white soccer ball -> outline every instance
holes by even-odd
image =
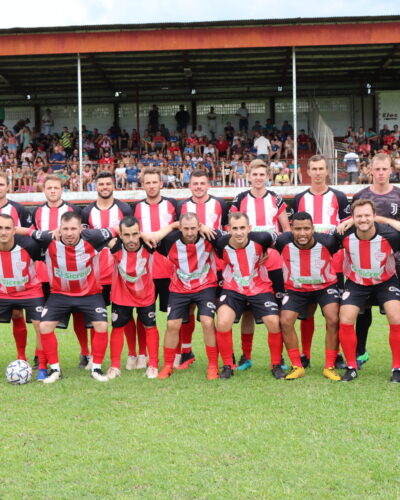
[[[28,362],[23,360],[15,360],[8,365],[6,369],[6,375],[7,381],[13,384],[17,384],[22,385],[30,382],[32,375],[32,369]]]

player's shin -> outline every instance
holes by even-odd
[[[88,335],[83,312],[73,312],[73,325],[76,336],[80,345],[81,355],[84,356],[89,356],[90,352],[88,342]]]
[[[136,326],[135,322],[133,318],[131,318],[124,328],[125,334],[126,339],[128,347],[128,356],[136,357],[137,353],[136,352]]]
[[[51,368],[59,370],[58,348],[58,344],[56,336],[54,332],[43,334],[41,332],[41,340],[44,352],[47,360]]]
[[[354,325],[340,323],[339,328],[339,340],[342,347],[343,351],[348,367],[352,368],[356,370],[357,369],[356,352],[357,339],[354,327]]]
[[[17,357],[22,360],[26,360],[26,355],[27,333],[27,329],[24,317],[23,316],[16,318],[12,318],[13,326],[13,334],[17,350]]]
[[[400,325],[390,325],[390,329],[389,340],[390,346],[392,353],[392,369],[400,369]]]
[[[113,327],[111,332],[110,339],[110,351],[111,367],[115,368],[120,369],[121,359],[121,355],[123,347],[124,341],[124,333],[125,327]]]
[[[190,353],[192,348],[192,338],[195,327],[195,318],[193,314],[190,314],[188,323],[183,323],[181,327],[180,335],[182,347],[182,353]]]
[[[158,357],[159,349],[159,334],[158,330],[156,326],[154,326],[145,328],[146,340],[147,348],[149,356],[149,366],[156,368],[158,368],[158,363],[159,361]],[[175,356],[176,349],[174,351],[174,360]]]
[[[142,322],[141,322],[139,318],[137,318],[137,333],[138,341],[139,355],[144,356],[146,356],[146,331],[144,326]]]
[[[217,330],[216,332],[216,336],[218,349],[222,359],[224,366],[232,366],[233,347],[232,334],[232,328],[228,331],[224,332]]]
[[[108,343],[108,335],[107,331],[101,332],[94,330],[92,351],[93,353],[93,366],[92,370],[100,368],[104,358]]]
[[[268,334],[268,343],[270,351],[271,361],[271,366],[277,365],[281,365],[281,361],[283,346],[283,338],[281,332],[274,333],[269,331]]]
[[[314,317],[310,317],[300,321],[301,343],[302,348],[302,352],[309,360],[311,357],[311,348],[315,325],[314,324]]]

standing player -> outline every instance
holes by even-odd
[[[231,213],[240,212],[248,214],[251,230],[254,231],[264,231],[280,233],[280,231],[289,231],[290,227],[286,210],[287,206],[283,201],[279,195],[272,191],[267,190],[266,186],[269,176],[269,167],[262,159],[257,159],[250,162],[249,169],[248,179],[251,184],[251,189],[241,193],[234,199],[230,209]],[[252,367],[251,356],[254,333],[254,322],[253,317],[250,312],[245,311],[243,315],[241,327],[241,335],[242,349],[243,353],[239,362],[238,370],[245,370]],[[281,258],[275,250],[271,249],[267,251],[269,256],[260,271],[267,275],[267,274],[282,268]]]
[[[286,348],[293,367],[291,372],[286,376],[286,380],[293,380],[304,376],[305,370],[302,365],[298,345],[298,341],[294,325],[299,314],[303,314],[309,304],[320,304],[326,323],[326,343],[324,376],[331,380],[338,381],[342,379],[337,373],[334,366],[338,350],[338,337],[339,305],[340,297],[337,285],[337,275],[332,269],[333,255],[339,250],[339,244],[334,236],[315,232],[311,215],[307,212],[298,212],[293,216],[291,232],[284,233],[278,236],[275,245],[277,249],[282,255],[286,294],[282,301],[281,320],[283,336]]]
[[[113,175],[109,172],[102,172],[96,176],[95,184],[97,193],[97,200],[86,207],[82,210],[82,223],[87,225],[90,229],[99,229],[118,226],[123,217],[132,214],[130,207],[126,204],[115,198],[113,194],[115,188]],[[114,264],[109,248],[105,248],[101,251],[98,262],[101,270],[100,284],[103,286],[103,293],[106,304],[109,304],[109,297]],[[129,350],[128,362],[132,355],[136,361],[135,351],[135,326],[133,319],[128,324],[125,330]],[[90,369],[92,363],[88,362],[87,369]],[[144,367],[146,367],[145,359],[146,357],[144,352]],[[133,369],[129,365],[128,363],[127,369]]]
[[[323,155],[314,155],[309,158],[307,168],[307,172],[310,178],[311,184],[310,188],[296,195],[293,202],[292,209],[292,214],[299,212],[308,212],[312,218],[315,232],[332,233],[339,224],[350,216],[350,205],[345,194],[342,192],[331,188],[327,183],[329,172],[326,160]],[[301,320],[300,324],[302,351],[301,358],[303,367],[307,367],[310,363],[312,339],[314,332],[314,313],[317,305],[309,303],[306,313],[301,315]],[[342,272],[341,266],[342,256],[339,252],[334,258],[333,267],[338,273]],[[335,364],[337,368],[345,368],[344,363],[341,355],[339,354]]]
[[[177,216],[188,212],[195,213],[199,219],[202,228],[206,227],[215,230],[223,229],[227,224],[228,206],[224,200],[213,196],[208,193],[210,187],[208,175],[204,170],[195,170],[190,174],[189,188],[192,194],[189,199],[181,201],[178,205],[177,212]],[[179,369],[185,369],[196,360],[192,350],[192,337],[195,326],[194,309],[194,304],[192,304],[188,322],[182,324],[181,337],[182,351],[180,363],[177,367]],[[218,270],[222,264],[218,262]]]
[[[337,235],[345,251],[343,271],[347,279],[342,297],[340,312],[339,338],[347,361],[347,369],[341,380],[348,382],[354,380],[357,376],[357,369],[356,350],[357,340],[354,326],[360,311],[371,303],[376,301],[385,311],[390,328],[389,341],[392,353],[392,382],[400,383],[400,283],[395,273],[395,261],[394,252],[400,248],[400,233],[387,225],[375,223],[375,206],[373,201],[360,199],[353,202],[351,209],[354,226],[342,235]],[[394,225],[399,223],[393,220]]]
[[[271,282],[267,283],[260,275],[260,260],[265,252],[274,242],[273,234],[266,232],[250,232],[249,218],[245,213],[237,212],[229,216],[229,234],[217,238],[213,243],[219,256],[226,265],[223,274],[224,283],[220,298],[220,304],[217,314],[217,343],[224,365],[219,378],[228,379],[233,375],[232,362],[233,356],[232,333],[232,326],[236,318],[240,317],[248,303],[256,320],[263,322],[268,330],[268,342],[271,354],[271,364],[273,376],[278,379],[285,378],[285,373],[281,367],[282,341],[279,320],[279,310],[274,296]]]
[[[100,382],[107,382],[109,378],[102,373],[101,366],[107,346],[107,311],[101,291],[98,268],[95,264],[96,255],[116,234],[109,229],[83,230],[80,215],[74,212],[66,212],[61,216],[60,227],[60,241],[54,240],[51,231],[34,231],[31,236],[38,242],[45,254],[46,263],[50,282],[50,293],[42,313],[40,325],[40,330],[43,347],[47,360],[50,365],[50,373],[43,383],[54,383],[62,377],[58,357],[58,344],[54,331],[60,319],[75,310],[84,313],[88,320],[92,322],[94,331],[92,345],[93,356],[91,374],[94,379]]]
[[[150,167],[145,169],[142,175],[142,187],[146,194],[146,199],[136,202],[133,206],[133,214],[139,222],[140,232],[147,233],[157,231],[176,220],[176,208],[177,202],[173,199],[163,197],[160,193],[162,186],[160,169]],[[159,299],[159,307],[160,311],[167,312],[170,277],[173,271],[172,263],[159,253],[155,253],[153,259],[152,274],[155,286],[156,295]],[[139,317],[137,321],[138,338],[148,338],[141,331],[145,329]],[[139,364],[142,362],[140,357]]]
[[[174,266],[174,271],[171,277],[168,311],[167,326],[164,342],[164,365],[158,376],[162,380],[172,375],[175,356],[179,341],[179,333],[183,320],[187,319],[191,303],[197,306],[204,335],[208,360],[208,369],[207,376],[209,380],[219,378],[218,369],[218,352],[216,344],[214,320],[217,281],[215,257],[212,243],[200,236],[201,225],[198,217],[195,213],[187,212],[181,215],[179,221],[179,231],[175,231],[164,239],[157,250],[168,258]]]

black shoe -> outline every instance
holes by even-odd
[[[347,365],[341,353],[339,352],[337,355],[337,357],[335,363],[335,368],[338,369],[346,369],[347,367]]]
[[[281,365],[273,365],[271,372],[275,379],[284,379],[286,375],[285,371],[282,369]]]
[[[347,368],[346,371],[342,377],[342,382],[350,382],[357,378],[357,370],[353,368]]]
[[[390,381],[394,383],[400,383],[400,369],[394,369],[392,372],[392,377],[391,375]]]
[[[301,354],[300,359],[301,357],[301,363],[303,368],[307,368],[310,367],[310,360],[305,354]]]
[[[188,352],[190,353],[182,353],[181,355],[181,359],[180,363],[181,365],[194,358],[195,358],[193,351]]]
[[[234,375],[234,371],[232,369],[230,365],[224,365],[221,370],[220,373],[219,377],[222,379],[226,379],[230,378]]]
[[[79,359],[79,363],[78,368],[85,368],[88,364],[90,359],[89,356],[83,355],[81,354]]]
[[[33,370],[37,370],[39,366],[39,360],[38,356],[35,355],[33,360],[32,367]]]
[[[234,352],[232,355],[232,366],[236,366],[236,360]]]

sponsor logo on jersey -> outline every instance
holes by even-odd
[[[27,283],[29,279],[28,276],[24,276],[26,277],[14,278],[9,278],[1,277],[0,280],[0,284],[5,287],[14,287],[23,286]]]
[[[207,275],[210,269],[210,265],[206,264],[203,269],[190,273],[186,273],[180,269],[177,270],[177,274],[179,278],[183,281],[189,281],[193,280],[198,279]]]
[[[88,267],[81,271],[64,271],[58,268],[54,268],[54,275],[59,278],[73,281],[74,280],[78,280],[86,278],[91,272],[92,270],[91,266],[88,266]]]
[[[119,264],[118,269],[121,276],[125,281],[134,283],[135,282],[143,275],[146,274],[146,269],[143,267],[141,268],[137,274],[137,276],[131,276],[125,272],[125,271]]]
[[[351,264],[351,268],[353,272],[354,272],[363,278],[374,278],[379,279],[381,276],[384,270],[384,268],[382,267],[375,271],[371,270],[363,269],[358,268]],[[381,259],[376,259],[379,260]]]

